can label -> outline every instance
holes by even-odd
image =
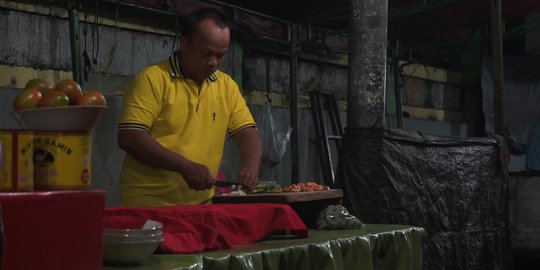
[[[91,158],[91,138],[88,134],[66,133],[50,133],[36,132],[34,136],[33,143],[34,180],[36,189],[79,188],[88,188],[91,182],[90,178]]]
[[[0,130],[0,189],[3,191],[32,191],[34,187],[33,159],[32,155],[33,133],[28,131],[8,130]]]

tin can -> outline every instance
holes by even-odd
[[[0,190],[5,191],[31,191],[34,189],[33,158],[33,152],[32,148],[33,140],[33,133],[29,131],[17,130],[0,130]]]
[[[44,132],[34,132],[33,145],[34,185],[36,189],[40,190],[63,189],[80,189],[88,188],[91,183],[90,175],[91,171],[91,137],[88,133]]]

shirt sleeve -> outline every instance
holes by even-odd
[[[243,97],[241,94],[237,84],[230,78],[230,98],[232,107],[227,130],[230,136],[232,136],[238,131],[248,127],[256,127],[255,122],[250,111],[249,110]]]
[[[141,73],[137,74],[129,84],[124,93],[123,102],[118,127],[119,130],[128,129],[137,129],[149,132],[156,118],[158,117],[162,103],[163,88],[161,87],[151,80],[151,76],[147,72],[147,70],[143,70]]]

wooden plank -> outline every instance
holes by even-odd
[[[403,106],[403,111],[409,113],[411,119],[412,118],[423,119],[436,121],[447,122],[463,122],[464,118],[463,113],[459,112],[437,109],[423,108],[419,107],[407,106]]]
[[[242,196],[225,195],[215,196],[213,199],[213,203],[281,203],[286,204],[300,202],[318,201],[321,200],[341,198],[343,197],[343,193],[342,189],[334,189],[330,190],[323,191],[303,192],[292,192],[272,193],[250,194]]]
[[[37,69],[30,67],[16,66],[4,65],[0,65],[0,74],[3,74],[0,77],[0,87],[5,88],[24,88],[25,84],[30,80],[36,78],[40,78],[48,81],[52,83],[55,83],[61,80],[71,78],[72,76],[72,72],[65,71],[61,70],[45,69]]]
[[[439,82],[452,84],[457,85],[461,85],[463,80],[461,74],[457,72],[431,66],[416,63],[403,66],[402,74],[408,76]],[[400,59],[399,64],[400,66],[408,63]]]

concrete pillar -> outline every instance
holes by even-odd
[[[369,127],[373,126],[384,127],[384,114],[385,110],[384,103],[385,98],[387,31],[388,0],[352,0],[352,10],[350,22],[349,39],[349,68],[348,89],[347,128]]]

